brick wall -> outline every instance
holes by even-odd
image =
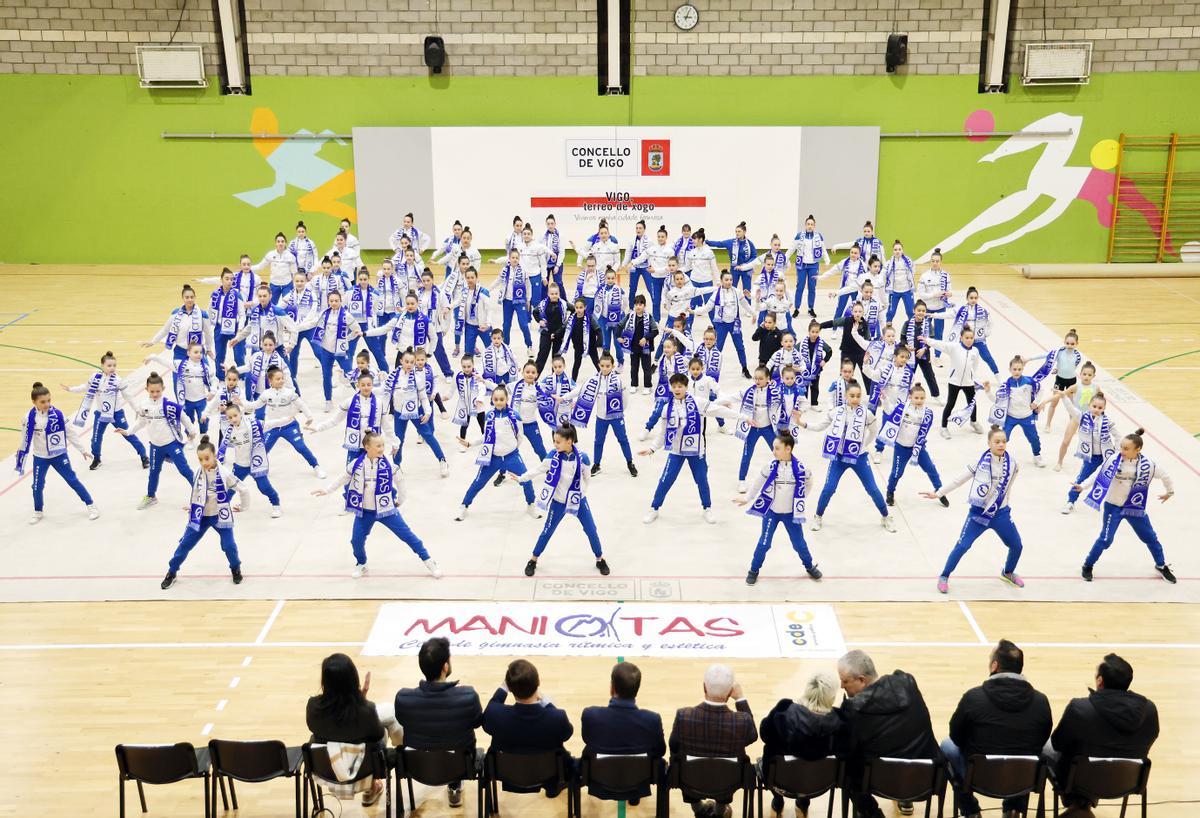
[[[435,5],[428,0],[246,0],[251,75],[424,75],[421,46],[425,34],[440,33],[447,42],[450,73],[461,75],[595,75],[596,36],[595,0],[441,0]],[[679,0],[635,0],[634,66],[636,75],[883,74],[883,49],[890,30],[909,34],[909,74],[977,74],[983,0],[764,0],[695,0],[702,18],[693,32],[679,32],[672,21]],[[210,74],[217,68],[211,0],[187,0],[180,17],[180,0],[0,0],[0,73],[134,73],[136,43],[201,43]],[[1200,4],[1161,2],[1121,4],[1114,0],[1026,0],[1020,4],[1013,55],[1019,70],[1022,42],[1043,39],[1043,3],[1046,39],[1084,39],[1094,41],[1093,71],[1196,70],[1200,67]]]

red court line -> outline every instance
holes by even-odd
[[[628,200],[616,200],[603,196],[561,196],[531,197],[531,208],[559,208],[582,207],[586,205],[608,205],[614,207],[640,205],[651,205],[664,208],[706,208],[706,196],[640,196],[632,195]]]
[[[636,576],[602,579],[597,574],[544,576],[539,578],[546,581],[591,580],[599,582],[625,581],[744,580],[744,574],[730,575],[706,575]],[[0,576],[0,581],[17,582],[30,581],[78,580],[160,580],[161,574],[148,575],[59,575],[37,576]],[[834,576],[826,573],[824,579],[847,581],[892,581],[897,582],[928,581],[933,575],[896,576],[882,577],[872,575]],[[245,578],[272,579],[328,579],[347,578],[349,574],[339,573],[290,574],[258,574],[244,573]],[[509,575],[452,573],[445,576],[462,579],[528,579],[521,575]],[[1157,574],[1152,576],[1123,576],[1097,577],[1095,581],[1130,581],[1163,582]],[[1022,574],[1022,579],[1042,581],[1080,581],[1078,574],[1051,576],[1037,576]],[[428,577],[428,573],[385,573],[372,571],[369,578],[417,578]],[[806,575],[777,575],[769,577],[760,577],[760,581],[797,581],[812,582]],[[998,579],[997,575],[954,575],[955,580],[989,580]],[[187,574],[188,579],[212,579],[229,578],[227,573],[214,574]],[[1179,581],[1200,581],[1200,577],[1178,577]]]
[[[1161,447],[1194,474],[1200,477],[1200,470],[1181,455],[1174,450],[1151,432],[1147,432],[1144,436],[1156,441]],[[991,310],[1001,316],[1033,343],[1038,346],[1042,346],[1032,335],[1003,312],[998,309]],[[1142,426],[1135,417],[1121,407],[1118,403],[1113,403],[1116,409],[1137,426]],[[979,300],[984,302],[982,295]]]

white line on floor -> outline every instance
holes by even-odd
[[[990,644],[970,610],[966,602],[962,600],[958,600],[958,605],[964,616],[967,620],[976,637],[981,645]]]
[[[235,676],[231,680],[229,684],[229,688],[236,688],[240,681],[240,677]]]
[[[250,665],[252,661],[253,656],[246,656],[242,663],[242,667],[246,667]]]
[[[219,712],[224,710],[225,706],[227,705],[228,701],[227,699],[221,699],[217,704],[215,710]]]
[[[206,723],[201,731],[201,736],[206,736],[210,734],[214,726],[214,723]]]
[[[285,600],[282,599],[277,601],[276,605],[263,626],[255,642],[257,644],[262,644],[285,604]]]

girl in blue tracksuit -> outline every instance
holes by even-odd
[[[415,356],[409,348],[397,352],[394,369],[382,384],[380,392],[385,412],[392,413],[396,450],[392,460],[398,468],[403,463],[403,450],[407,429],[410,423],[428,446],[430,452],[437,459],[443,479],[449,475],[448,462],[434,434],[432,418],[433,410],[426,391],[415,371]]]
[[[840,274],[839,293],[834,312],[835,317],[843,315],[848,304],[853,298],[847,288],[856,286],[867,277],[869,270],[866,261],[860,254],[860,250],[858,244],[853,244],[850,248],[848,257],[827,269],[825,273],[818,275],[818,281],[830,276]]]
[[[825,238],[816,228],[815,218],[811,214],[806,218],[804,231],[797,233],[790,253],[794,254],[797,276],[793,316],[798,317],[802,296],[807,287],[807,308],[810,317],[815,318],[815,301],[820,261],[829,261],[829,255],[825,245]]]
[[[272,506],[271,518],[281,517],[280,497],[269,480],[269,455],[266,446],[266,434],[262,422],[252,415],[243,415],[243,408],[231,402],[225,409],[226,422],[217,452],[219,462],[230,469],[239,481],[253,479],[259,491]]]
[[[619,341],[624,322],[624,292],[617,282],[617,273],[610,267],[605,273],[605,282],[598,288],[595,299],[593,316],[601,335],[601,351],[612,353],[614,346],[619,373],[624,364],[624,351]]]
[[[359,267],[355,286],[345,297],[344,302],[352,318],[356,321],[365,344],[382,372],[387,373],[386,346],[387,340],[385,336],[372,335],[368,332],[378,326],[381,306],[379,293],[371,284],[371,277],[367,267]],[[358,340],[357,336],[351,343],[348,355],[353,358]]]
[[[535,362],[530,361],[525,363],[521,370],[521,377],[514,382],[510,397],[512,409],[517,415],[521,423],[523,436],[533,450],[538,462],[545,458],[547,453],[538,423],[548,409],[552,410],[553,397],[549,392],[538,380],[538,370]]]
[[[63,388],[68,392],[85,394],[72,422],[75,427],[86,427],[90,418],[92,425],[91,450],[92,462],[88,470],[95,470],[100,467],[102,446],[104,433],[110,425],[117,429],[128,429],[129,425],[123,407],[126,402],[129,385],[117,375],[117,365],[115,355],[110,351],[103,354],[100,361],[101,371],[93,374],[86,383],[74,387],[63,384]],[[148,455],[141,441],[135,436],[125,436],[127,440],[140,458],[144,470],[149,467]]]
[[[971,327],[974,331],[974,347],[983,361],[995,375],[999,376],[999,369],[987,344],[987,338],[989,334],[989,311],[979,303],[979,291],[972,285],[967,291],[966,304],[956,310],[947,340],[952,342],[957,340],[965,327]]]
[[[660,432],[654,444],[638,453],[643,456],[651,456],[658,447],[667,451],[667,460],[653,496],[650,509],[643,519],[644,524],[651,524],[659,517],[659,510],[685,463],[689,466],[700,497],[703,518],[706,523],[715,524],[716,519],[712,512],[703,427],[703,417],[713,406],[701,410],[695,399],[689,394],[689,375],[677,372],[669,377],[670,391],[665,400]]]
[[[644,220],[639,220],[635,226],[635,235],[626,249],[620,267],[627,270],[629,285],[629,308],[632,309],[639,278],[643,279],[649,295],[653,297],[654,289],[649,264],[650,239],[646,234],[646,224]]]
[[[928,436],[933,427],[934,411],[925,405],[927,396],[924,386],[918,383],[911,388],[907,400],[899,403],[884,415],[879,440],[893,448],[893,460],[887,484],[885,501],[888,506],[894,506],[894,491],[909,465],[916,464],[926,473],[935,491],[942,487],[940,476],[927,449]],[[945,497],[940,497],[941,504],[948,507],[949,503]]]
[[[98,519],[100,513],[91,496],[76,475],[69,461],[68,445],[74,446],[87,457],[82,447],[70,434],[67,422],[62,412],[51,404],[50,390],[40,382],[35,382],[31,389],[31,401],[33,405],[23,420],[21,430],[21,443],[15,457],[15,469],[19,475],[24,475],[27,461],[32,454],[34,512],[29,522],[32,526],[43,519],[45,479],[51,468],[58,473],[86,506],[91,520]]]
[[[327,307],[314,313],[296,328],[300,331],[313,330],[311,338],[321,367],[322,385],[327,411],[332,411],[332,400],[333,372],[343,373],[351,369],[350,341],[362,333],[349,311],[342,304],[342,293],[334,291],[327,294]]]
[[[487,346],[488,330],[490,325],[488,314],[489,291],[478,284],[478,272],[469,266],[465,273],[465,282],[455,307],[461,311],[463,323],[463,354],[476,355],[478,345]]]
[[[594,447],[594,462],[591,468],[592,476],[600,472],[605,442],[609,429],[613,431],[627,463],[627,468],[633,477],[639,474],[634,463],[624,419],[624,400],[626,388],[614,370],[614,360],[607,351],[599,358],[599,372],[580,384],[566,396],[573,404],[569,417],[571,425],[587,427],[595,414],[596,428]]]
[[[598,572],[605,576],[610,575],[610,569],[604,558],[601,544],[592,513],[586,497],[590,476],[587,456],[577,448],[577,432],[573,426],[566,424],[556,429],[553,436],[554,451],[544,457],[538,465],[517,479],[525,485],[541,474],[546,474],[538,493],[537,506],[546,512],[545,522],[524,572],[526,576],[534,576],[538,559],[544,551],[560,522],[570,514],[578,519],[589,542]]]
[[[1081,461],[1080,471],[1069,492],[1066,505],[1062,509],[1063,514],[1070,514],[1081,492],[1075,486],[1082,484],[1110,457],[1117,451],[1119,436],[1114,425],[1106,412],[1107,399],[1102,392],[1096,391],[1088,403],[1086,411],[1081,411],[1070,397],[1066,398],[1069,412],[1077,423],[1077,438],[1078,444],[1076,455]],[[1134,434],[1142,435],[1145,431],[1139,427]],[[1060,398],[1067,393],[1056,393]]]
[[[992,426],[988,439],[988,448],[976,463],[969,464],[964,472],[942,488],[932,492],[921,492],[921,496],[931,499],[941,499],[964,483],[971,482],[968,517],[937,581],[937,592],[948,593],[948,580],[962,558],[981,534],[988,530],[994,531],[1009,551],[1000,576],[1005,582],[1019,588],[1024,586],[1024,581],[1014,572],[1023,549],[1020,536],[1011,518],[1010,497],[1019,466],[1006,450],[1007,437],[1000,427]]]
[[[227,267],[221,271],[218,288],[211,294],[210,305],[214,329],[215,360],[218,371],[223,371],[227,350],[232,346],[236,365],[241,366],[245,358],[245,348],[235,340],[241,326],[243,314],[246,307],[239,290],[234,287],[234,273]]]
[[[512,321],[515,315],[527,350],[533,349],[529,326],[530,318],[530,304],[532,285],[520,263],[520,251],[515,248],[508,251],[508,262],[501,271],[494,286],[502,309],[502,325],[504,344],[511,344],[511,329]]]
[[[516,412],[509,407],[509,393],[505,385],[498,385],[492,392],[492,409],[486,413],[483,434],[475,461],[479,468],[476,476],[466,491],[455,519],[459,521],[465,520],[470,506],[477,495],[490,480],[499,473],[510,474],[518,478],[527,471],[518,449],[523,435],[521,422]],[[531,486],[527,483],[522,486],[529,516],[538,519],[543,516],[535,504],[535,496]]]
[[[828,429],[823,444],[823,456],[830,461],[826,480],[818,502],[817,512],[810,527],[814,532],[822,528],[822,517],[844,473],[849,469],[857,476],[880,514],[883,527],[890,532],[895,532],[895,525],[877,485],[867,455],[872,431],[877,419],[863,404],[862,387],[853,380],[846,389],[846,403],[831,410],[825,419],[812,425],[802,418],[796,424],[813,432]]]
[[[736,498],[733,502],[741,507],[751,503],[748,513],[762,518],[761,532],[746,579],[748,585],[756,584],[761,567],[770,548],[775,530],[780,524],[784,525],[793,547],[811,578],[820,581],[822,573],[813,560],[804,537],[803,530],[808,473],[803,464],[793,454],[795,440],[789,432],[782,430],[773,442],[773,461],[761,470],[747,498]]]
[[[865,263],[873,256],[882,259],[884,255],[882,242],[875,235],[874,227],[872,222],[868,220],[864,223],[862,236],[854,241],[853,245],[859,248],[859,256]]]
[[[707,245],[714,250],[718,248],[725,249],[729,255],[729,269],[733,277],[733,281],[738,291],[742,292],[751,288],[752,273],[757,259],[757,250],[754,244],[747,238],[747,223],[743,221],[736,226],[734,238],[723,240],[706,240]]]
[[[888,295],[887,321],[891,322],[895,316],[901,303],[905,305],[906,319],[913,317],[914,303],[914,294],[917,283],[914,264],[911,258],[904,254],[902,243],[898,239],[893,242],[893,254],[883,266],[884,280],[883,290]]]
[[[1035,466],[1041,468],[1045,466],[1041,454],[1041,443],[1037,428],[1037,414],[1042,404],[1036,401],[1041,382],[1041,371],[1033,377],[1024,375],[1025,360],[1017,356],[1010,361],[1010,377],[1000,385],[992,399],[994,403],[990,417],[992,423],[1003,428],[1006,438],[1010,438],[1014,429],[1020,428],[1031,445]],[[984,386],[991,395],[991,383]]]
[[[694,310],[695,314],[709,313],[716,335],[716,347],[723,350],[725,339],[732,336],[733,345],[742,369],[742,376],[750,379],[741,328],[742,316],[753,319],[754,314],[752,305],[747,301],[743,291],[733,287],[733,274],[729,271],[722,271],[718,288],[712,291],[703,305]]]
[[[776,421],[781,413],[782,400],[779,381],[773,380],[766,366],[758,366],[754,374],[754,383],[739,396],[737,406],[733,407],[732,401],[726,401],[727,405],[735,408],[739,416],[735,431],[738,438],[744,442],[738,476],[740,493],[746,493],[746,480],[756,444],[761,439],[770,448],[774,443]]]
[[[142,342],[141,346],[149,348],[160,341],[165,341],[165,348],[176,362],[186,359],[188,348],[194,343],[199,343],[208,355],[214,355],[214,326],[210,312],[197,308],[195,290],[189,285],[184,285],[181,291],[182,306],[173,310],[165,323],[151,340]]]

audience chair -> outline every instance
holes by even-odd
[[[505,752],[490,748],[485,757],[484,774],[487,786],[486,807],[488,816],[499,815],[499,795],[500,785],[506,785],[519,792],[535,792],[549,785],[560,792],[565,789],[567,793],[567,818],[576,818],[576,782],[567,753],[563,749],[533,754],[524,754]]]
[[[142,813],[148,812],[144,793],[143,784],[162,785],[190,779],[203,779],[204,793],[204,817],[209,818],[211,813],[209,788],[210,760],[208,748],[196,748],[191,743],[183,742],[171,745],[148,745],[120,744],[114,747],[119,770],[119,818],[125,817],[125,783],[129,780],[136,781]],[[224,789],[222,785],[222,796],[224,800]]]
[[[579,784],[577,790],[576,815],[581,815],[581,795],[584,787],[597,787],[613,795],[606,800],[628,801],[640,797],[639,793],[647,786],[653,788],[656,807],[655,818],[666,818],[668,810],[668,790],[665,785],[666,773],[664,760],[647,754],[598,754],[586,752],[581,760]]]
[[[832,818],[837,794],[833,791],[843,785],[844,766],[835,755],[816,760],[805,760],[794,756],[780,755],[762,759],[757,764],[758,781],[758,818],[764,816],[764,791],[779,794],[790,801],[799,798],[814,799],[829,792],[828,818]],[[843,818],[846,813],[843,807]]]
[[[397,792],[397,816],[404,816],[403,780],[407,780],[409,810],[415,811],[416,805],[413,787],[413,781],[431,787],[442,787],[456,781],[475,781],[477,785],[478,815],[484,816],[484,797],[483,754],[475,750],[421,750],[405,747],[398,750],[395,757],[395,769]]]
[[[318,781],[332,784],[352,782],[339,782],[333,770],[325,744],[306,743],[301,748],[304,765],[304,775],[305,781],[302,794],[302,814],[308,816],[308,800],[311,793],[315,809],[324,809],[324,802]],[[384,816],[391,815],[392,794],[390,768],[386,753],[382,746],[368,748],[367,758],[363,761],[353,782],[373,777],[384,783],[385,808]]]
[[[931,816],[932,800],[937,797],[937,818],[943,818],[947,775],[941,762],[930,759],[903,759],[882,757],[866,759],[860,790],[874,796],[896,801],[925,802],[925,818]],[[843,788],[843,810],[849,801],[848,789]]]
[[[750,818],[753,809],[751,793],[756,787],[756,775],[748,757],[704,757],[679,754],[672,757],[668,773],[668,788],[680,790],[688,802],[710,799],[731,804],[734,796],[740,789],[742,793],[742,818]]]
[[[254,741],[235,741],[212,739],[208,746],[213,770],[212,801],[215,808],[217,784],[225,778],[229,779],[229,795],[234,811],[239,808],[234,784],[235,780],[250,783],[259,783],[281,778],[294,778],[294,802],[296,818],[302,817],[301,791],[301,772],[302,752],[299,747],[288,748],[282,742],[274,740]]]
[[[1052,765],[1048,767],[1054,795],[1054,817],[1059,818],[1060,799],[1068,794],[1085,797],[1094,803],[1104,800],[1121,799],[1120,818],[1125,817],[1130,796],[1141,795],[1141,818],[1147,817],[1147,786],[1151,765],[1150,759],[1105,758],[1085,757],[1072,758],[1064,783],[1057,780]]]
[[[1044,816],[1044,792],[1047,774],[1044,762],[1037,756],[992,755],[974,754],[967,758],[965,776],[957,790],[965,794],[978,795],[998,799],[1013,798],[1038,793],[1037,816]],[[952,814],[955,818],[959,816],[958,802],[955,798]]]

